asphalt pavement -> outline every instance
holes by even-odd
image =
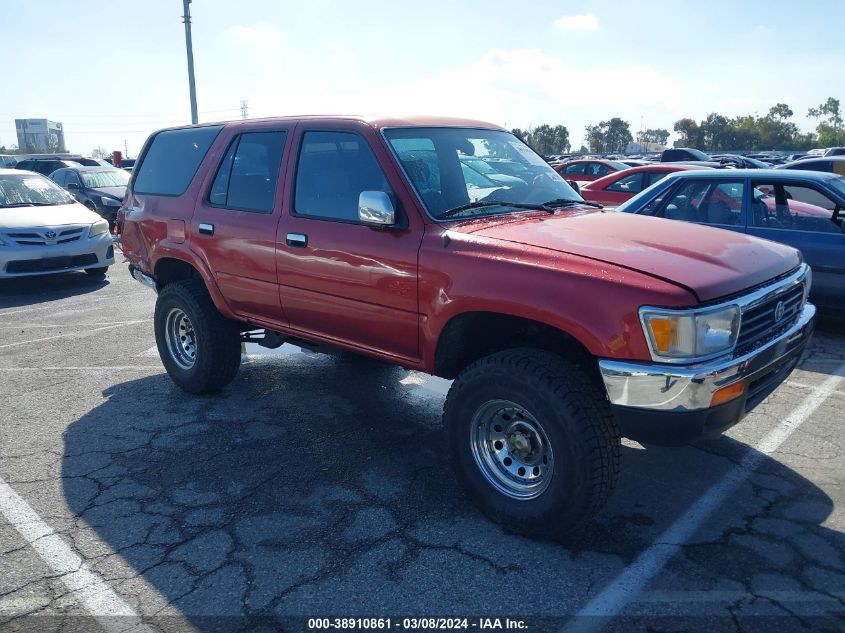
[[[563,542],[534,540],[507,533],[479,513],[451,474],[440,419],[447,381],[356,357],[318,354],[287,345],[273,352],[249,346],[239,377],[219,395],[204,397],[183,394],[167,377],[156,354],[151,319],[156,296],[115,265],[104,282],[79,273],[0,283],[0,631],[253,631],[325,629],[350,617],[358,625],[405,630],[433,623],[419,618],[456,618],[433,624],[472,629],[570,630],[737,631],[845,630],[845,435],[845,329],[841,321],[823,321],[799,370],[727,436],[691,448],[646,448],[626,440],[620,484],[607,506],[585,529]]]

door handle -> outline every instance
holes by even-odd
[[[209,235],[214,235],[214,225],[209,223],[199,223],[198,230],[200,234]]]
[[[306,247],[308,243],[308,239],[306,234],[296,233],[288,233],[286,237],[286,244],[291,247],[297,247],[301,248]]]

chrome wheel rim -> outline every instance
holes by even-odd
[[[196,360],[197,348],[196,336],[190,320],[184,311],[178,308],[172,308],[167,316],[165,323],[165,339],[168,351],[171,357],[180,368],[187,370],[192,368]]]
[[[542,426],[532,414],[516,403],[505,400],[494,400],[483,404],[474,414],[470,428],[470,445],[475,463],[485,478],[495,489],[509,498],[523,500],[536,498],[550,486],[554,468],[553,452],[547,436]]]

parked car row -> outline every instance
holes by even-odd
[[[822,155],[796,160],[761,173],[757,167],[765,164],[751,157],[728,154],[710,156],[694,149],[672,148],[664,151],[657,162],[646,158],[618,160],[601,159],[580,159],[550,164],[553,170],[577,189],[584,201],[628,211],[713,225],[757,235],[798,247],[816,274],[815,301],[826,307],[837,307],[845,297],[845,279],[842,275],[845,205],[845,156],[835,156],[836,147]],[[114,226],[130,177],[128,173],[97,160],[74,155],[61,158],[40,157],[21,160],[15,167],[47,174],[76,200]],[[470,204],[515,199],[537,184],[538,175],[514,155],[477,153],[469,147],[457,151]],[[448,203],[431,192],[443,189],[436,149],[410,146],[399,153],[412,181],[421,187],[425,201],[436,209]],[[663,205],[663,192],[685,181],[696,182],[703,190]],[[711,209],[705,213],[701,204],[706,194],[716,196],[708,198]],[[702,183],[719,182],[715,195]],[[768,182],[758,181],[764,174]]]
[[[15,164],[14,169],[45,175],[69,192],[76,200],[108,221],[113,226],[129,180],[129,171],[115,167],[107,161],[75,155],[61,155],[63,156],[25,158]]]

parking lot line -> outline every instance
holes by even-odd
[[[565,627],[563,631],[598,631],[608,624],[610,618],[619,614],[661,571],[695,532],[731,493],[735,490],[817,410],[838,387],[845,375],[845,363],[843,363],[811,393],[779,424],[766,435],[752,450],[748,450],[742,460],[712,486],[680,517],[656,539],[654,543],[640,554],[637,559],[579,611],[574,619]]]
[[[143,320],[132,320],[130,321],[104,321],[89,323],[74,323],[34,324],[29,323],[12,325],[0,325],[0,330],[6,329],[19,330],[39,329],[62,328],[75,327],[73,328],[96,327],[109,325],[128,324],[133,324],[143,322]],[[151,322],[151,318],[146,320]]]
[[[26,341],[22,341],[0,345],[0,349],[7,348],[62,338],[76,336],[91,334],[101,331],[111,329],[125,325],[143,323],[147,320],[136,320],[132,321],[118,322],[105,326],[88,330],[84,333],[74,332],[70,332]]]
[[[80,602],[98,621],[105,630],[114,633],[152,633],[152,629],[142,623],[138,614],[109,587],[99,575],[89,569],[86,563],[72,550],[4,480],[0,477],[0,512],[6,520],[29,544],[49,567],[57,573],[68,588]]]
[[[46,306],[56,307],[62,310],[72,309],[78,306],[84,305],[87,312],[91,304],[127,297],[137,296],[137,291],[99,297],[82,296],[60,297],[53,299],[49,299],[40,304],[36,307],[31,307],[16,309],[10,309],[6,308],[0,309],[0,317],[32,312],[43,312]]]
[[[0,367],[0,372],[14,372],[37,371],[117,371],[130,370],[134,371],[161,370],[161,365],[156,366],[152,365],[142,365],[138,366],[132,365],[105,365],[103,366],[55,366],[33,367]]]

